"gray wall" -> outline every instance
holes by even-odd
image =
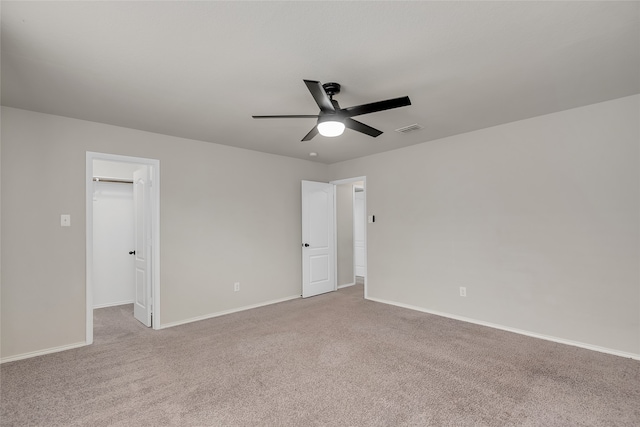
[[[300,180],[328,181],[328,167],[322,164],[112,126],[2,107],[2,145],[1,188],[2,192],[1,357],[6,358],[35,351],[85,342],[85,152],[91,151],[160,159],[161,175],[161,325],[301,294],[301,265]],[[60,228],[61,213],[71,214],[71,227]],[[233,284],[241,281],[241,292],[233,292]]]
[[[93,151],[161,159],[161,271],[162,325],[300,294],[300,179],[322,181],[367,176],[367,214],[376,214],[376,223],[368,225],[368,293],[377,299],[640,355],[640,125],[640,96],[633,96],[465,134],[329,166],[213,144],[2,107],[1,209],[1,354],[2,358],[84,341],[85,279],[85,151]],[[59,214],[71,213],[72,227],[60,228]],[[458,286],[467,286],[467,298],[458,297]],[[241,281],[241,292],[233,293],[234,281]]]
[[[355,176],[367,176],[367,214],[375,214],[376,222],[368,225],[368,295],[372,298],[628,353],[640,355],[640,166],[640,96],[632,96],[434,141],[329,166],[332,181]],[[467,287],[467,298],[459,297],[459,286]]]
[[[354,256],[353,221],[353,183],[336,185],[336,214],[337,248],[337,282],[338,286],[351,284],[354,283]]]

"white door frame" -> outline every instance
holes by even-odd
[[[364,285],[364,299],[368,298],[367,284],[368,280],[368,274],[367,261],[368,257],[367,252],[367,228],[366,224],[367,202],[367,191],[366,176],[361,176],[359,177],[349,178],[340,180],[330,181],[334,186],[358,182],[362,181],[364,192],[364,206],[365,218],[364,241],[364,268],[365,272]],[[335,202],[334,205],[334,223],[337,216],[337,207]],[[337,256],[337,237],[334,238],[336,249],[336,258]],[[334,266],[336,270],[335,275],[337,279],[337,258]],[[354,271],[354,279],[355,277],[355,269]],[[334,197],[336,193],[334,190]],[[336,229],[337,234],[337,226]]]
[[[124,163],[132,163],[150,166],[151,172],[151,222],[152,255],[151,259],[153,320],[152,329],[160,329],[160,226],[159,222],[160,216],[159,212],[160,206],[160,161],[156,159],[151,159],[93,152],[86,152],[86,176],[85,180],[86,188],[86,308],[86,345],[93,344],[93,208],[93,160],[103,160]]]

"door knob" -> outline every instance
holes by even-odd
[[[134,250],[132,251],[130,251],[129,254],[131,255],[135,255],[136,251]]]
[[[303,245],[304,247],[308,247],[311,246],[307,243],[304,243]]]

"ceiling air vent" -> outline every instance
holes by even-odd
[[[417,131],[424,128],[422,126],[418,124],[412,124],[407,126],[399,128],[394,131],[405,134]]]

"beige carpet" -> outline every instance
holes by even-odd
[[[95,310],[95,345],[1,365],[1,426],[382,426],[640,426],[640,362],[540,340],[364,300],[361,286],[355,286],[306,300],[296,300],[160,331],[145,329],[132,318],[131,305]]]

